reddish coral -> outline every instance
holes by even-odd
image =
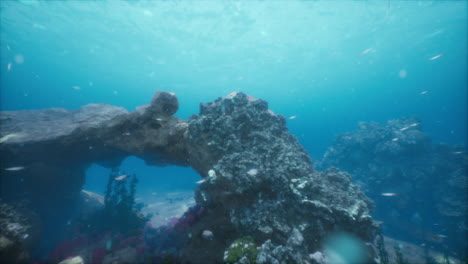
[[[62,260],[67,257],[75,255],[79,250],[87,246],[88,243],[88,239],[84,237],[80,237],[70,240],[64,241],[56,246],[54,250],[49,254],[50,259],[55,260]]]
[[[106,254],[106,251],[104,247],[97,247],[93,249],[92,258],[92,263],[97,264],[102,263]]]

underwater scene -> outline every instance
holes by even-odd
[[[0,10],[0,263],[65,264],[386,264],[468,264],[468,246],[467,57],[467,1],[288,1],[206,0],[202,1],[74,0],[2,0]]]

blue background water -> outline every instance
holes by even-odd
[[[241,91],[266,100],[274,112],[297,117],[288,121],[288,127],[315,159],[319,159],[338,133],[356,129],[358,121],[384,121],[409,115],[420,117],[423,129],[437,142],[466,143],[467,125],[467,1],[416,1],[400,2],[378,1],[340,2],[258,1],[161,1],[155,2],[125,1],[1,1],[0,110],[34,109],[56,107],[75,109],[89,103],[106,103],[134,110],[137,106],[148,103],[156,89],[176,92],[180,102],[180,108],[176,116],[185,119],[198,111],[199,102],[212,101],[233,91]],[[136,172],[140,178],[139,192],[146,192],[194,188],[199,176],[190,168],[165,167],[161,168],[148,167],[140,160],[130,157],[121,167],[128,172]],[[89,169],[86,188],[98,192],[104,191],[108,170],[95,165]],[[429,60],[440,53],[443,57]]]

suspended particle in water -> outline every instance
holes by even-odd
[[[23,64],[24,62],[24,56],[20,54],[16,54],[18,55],[15,55],[14,59],[15,63],[19,64]]]
[[[145,9],[143,12],[144,15],[149,17],[153,16],[153,13],[149,10]]]
[[[405,69],[401,69],[398,74],[400,78],[404,79],[405,78],[407,77],[407,71]]]

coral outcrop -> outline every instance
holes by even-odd
[[[149,105],[145,105],[130,113],[121,108],[101,104],[87,105],[75,111],[59,109],[7,112],[0,112],[1,139],[0,152],[3,168],[18,166],[23,168],[6,171],[2,176],[7,187],[1,196],[8,200],[26,198],[34,201],[43,220],[50,225],[64,224],[75,209],[83,183],[85,169],[93,162],[114,168],[126,156],[135,155],[145,160],[148,164],[161,166],[170,164],[193,167],[204,179],[196,192],[196,207],[170,227],[145,233],[146,244],[151,244],[151,238],[166,237],[175,241],[165,240],[166,246],[176,248],[162,258],[177,259],[184,263],[223,263],[226,252],[240,239],[251,236],[251,243],[259,247],[256,257],[253,250],[245,250],[246,256],[236,255],[242,263],[312,263],[311,254],[320,250],[323,242],[329,234],[336,232],[348,233],[364,242],[373,242],[375,226],[369,214],[373,204],[351,181],[351,175],[337,169],[331,169],[320,172],[315,170],[307,153],[287,130],[285,117],[272,112],[265,101],[240,93],[234,93],[213,102],[200,104],[200,113],[185,121],[172,116],[178,110],[178,101],[173,93],[157,92]],[[105,262],[113,260],[103,258],[102,249],[91,254]],[[47,207],[62,211],[63,217],[57,217]]]
[[[456,234],[466,233],[468,181],[468,157],[463,146],[452,146],[444,144],[432,143],[429,136],[422,131],[420,121],[414,118],[403,118],[389,121],[385,124],[372,123],[360,123],[359,128],[355,131],[343,133],[337,136],[334,143],[327,151],[321,163],[321,168],[336,167],[352,174],[354,179],[377,204],[376,216],[380,219],[397,234],[406,234],[423,240],[442,240],[444,237],[430,236],[414,232],[425,226],[426,232],[441,233],[451,237],[450,241],[454,242]],[[394,193],[394,197],[381,196],[386,193]]]
[[[171,115],[178,110],[178,101],[174,93],[157,92],[149,105],[145,105],[130,113],[125,109],[104,104],[91,104],[74,111],[59,109],[8,111],[0,112],[0,157],[2,169],[2,197],[6,202],[28,198],[43,220],[45,233],[54,234],[61,234],[64,230],[57,230],[57,226],[67,230],[66,223],[74,213],[84,182],[85,170],[91,163],[97,163],[110,168],[116,166],[127,156],[134,155],[143,159],[149,164],[164,166],[169,164],[187,166],[187,156],[182,139],[187,126],[186,122]],[[48,236],[50,243],[44,247],[53,247],[62,237]],[[12,167],[18,167],[18,170],[4,170]],[[50,208],[60,212],[59,217]]]
[[[9,204],[5,203],[0,200],[0,260],[4,262],[13,263],[26,263],[30,261],[30,255],[28,251],[32,245],[36,242],[40,234],[37,215],[33,212],[29,210],[29,206],[24,202],[17,202],[14,204]]]
[[[214,241],[202,243],[202,238],[195,234],[182,251],[184,260],[200,264],[204,260],[213,263],[222,259],[224,250],[239,238],[249,235],[260,245],[267,242],[284,247],[284,251],[295,253],[288,259],[294,263],[306,263],[309,254],[320,248],[324,238],[331,232],[339,231],[352,233],[365,241],[372,240],[374,228],[369,214],[372,204],[351,181],[349,175],[336,169],[319,172],[312,169],[310,157],[294,137],[287,131],[285,116],[274,114],[268,107],[267,102],[239,93],[233,93],[212,103],[200,104],[200,115],[190,117],[186,137],[190,163],[205,179],[196,192],[196,202],[207,209],[206,220],[200,222],[192,228],[191,233],[198,234],[207,229],[214,233]],[[275,256],[262,256],[267,259],[274,260]]]

